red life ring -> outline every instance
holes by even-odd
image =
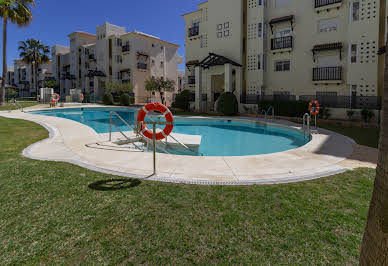
[[[310,111],[311,115],[317,116],[319,113],[320,109],[320,105],[318,101],[316,100],[312,100],[309,104],[309,106],[308,110]],[[316,107],[315,108],[314,110],[313,107],[314,103]]]
[[[163,131],[157,133],[156,136],[156,140],[161,140],[165,138],[169,135],[170,135],[173,129],[173,120],[174,122],[173,116],[171,112],[167,107],[162,104],[158,103],[150,103],[142,107],[138,113],[137,122],[141,124],[141,133],[146,137],[149,139],[153,139],[153,132],[147,128],[147,126],[143,124],[145,118],[148,113],[152,111],[157,111],[161,113],[165,116],[166,120],[169,124],[166,125]]]
[[[60,95],[56,93],[54,93],[53,95],[52,93],[51,100],[52,102],[57,103],[59,100],[60,99]]]
[[[83,93],[80,93],[80,99],[82,103],[84,101],[84,97]]]

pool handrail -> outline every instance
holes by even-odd
[[[24,112],[24,110],[21,104],[20,105],[14,97],[11,101],[8,101],[8,111],[10,114],[11,110],[11,104],[14,104],[16,108],[22,112]]]
[[[171,137],[174,140],[179,144],[185,148],[186,149],[196,154],[197,154],[199,153],[191,149],[186,145],[178,140],[171,134],[167,137]],[[152,122],[156,122],[149,116],[148,117]],[[159,126],[161,125],[157,125],[158,128],[161,129],[163,129]],[[167,145],[166,143],[163,143],[163,141],[160,141],[164,144]]]

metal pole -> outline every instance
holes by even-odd
[[[156,175],[156,125],[154,122],[153,127],[153,175]]]
[[[112,112],[110,112],[110,125],[109,129],[110,127],[109,136],[109,141],[111,141],[111,136],[112,130],[111,125],[112,127]]]

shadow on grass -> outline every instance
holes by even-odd
[[[98,181],[87,186],[91,189],[99,191],[116,191],[120,190],[129,189],[140,185],[142,181],[135,179],[111,179],[107,180],[104,180]]]

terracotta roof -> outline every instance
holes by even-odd
[[[329,43],[316,45],[313,47],[313,51],[326,50],[339,49],[343,48],[343,44],[341,42],[338,42],[334,43]]]
[[[288,15],[290,16],[285,16],[277,18],[272,19],[269,23],[272,24],[279,23],[287,21],[292,21],[294,19],[294,15]]]

